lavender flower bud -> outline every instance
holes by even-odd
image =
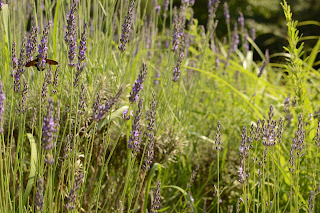
[[[53,115],[54,111],[54,102],[52,98],[51,97],[48,101],[48,104],[47,113],[44,117],[43,119],[42,138],[42,147],[47,151],[53,148],[55,145],[56,132],[57,132],[56,128],[56,124],[55,124]]]
[[[73,61],[76,56],[77,39],[76,30],[77,32],[76,25],[76,15],[75,15],[77,8],[77,1],[74,0],[69,12],[69,13],[67,16],[67,30],[64,37],[65,41],[69,47],[68,55],[69,61],[69,66],[74,67],[75,65],[73,62]]]
[[[143,167],[145,171],[148,171],[150,168],[154,154],[154,134],[155,130],[154,129],[155,124],[156,106],[155,93],[153,90],[153,96],[152,101],[150,104],[150,108],[147,112],[146,114],[146,118],[149,122],[148,123],[147,129],[145,135],[146,133],[147,143],[147,153],[144,161],[145,163]]]
[[[33,59],[33,55],[35,54],[38,40],[38,29],[33,20],[33,24],[32,26],[30,35],[28,39],[26,52],[26,56],[28,61],[32,61]]]
[[[255,28],[252,27],[250,32],[251,36],[251,39],[253,40],[257,39],[256,38]]]
[[[167,18],[167,13],[169,5],[169,0],[165,0],[164,3],[164,15],[163,13],[164,18]]]
[[[209,0],[208,3],[208,14],[209,14],[208,18],[210,19],[214,19],[216,16],[216,12],[220,3],[220,0]]]
[[[315,143],[317,147],[320,147],[320,121],[318,121],[318,124],[317,131],[315,139]]]
[[[177,9],[175,6],[174,11],[173,25],[174,25],[172,37],[173,37],[172,44],[172,51],[174,51],[175,52],[178,48],[178,46],[180,42],[179,40],[180,40],[181,35],[180,28],[181,30],[180,25],[181,24],[179,18],[179,17],[177,13]]]
[[[145,62],[142,65],[142,70],[141,68],[140,73],[138,78],[133,85],[132,90],[130,93],[129,101],[132,103],[136,102],[139,98],[139,94],[143,88],[143,85],[144,79],[147,73],[147,66]]]
[[[41,211],[43,207],[43,180],[42,178],[39,178],[38,182],[37,193],[36,191],[35,202],[35,208],[37,211]]]
[[[215,148],[219,153],[221,149],[221,143],[222,145],[221,138],[221,123],[222,122],[218,121],[217,130],[215,141],[215,146],[216,146]]]
[[[128,110],[129,109],[125,109],[123,112],[123,114],[122,118],[126,120],[130,120],[130,119],[133,115],[133,110],[130,110],[130,114]]]
[[[118,101],[123,91],[123,86],[122,84],[118,91],[116,95],[107,102],[106,103],[105,105],[100,105],[99,108],[99,113],[97,115],[93,115],[95,116],[94,119],[97,119],[95,120],[100,121],[103,117],[103,116],[109,112],[113,105],[115,105]]]
[[[282,117],[281,116],[278,124],[277,135],[277,140],[278,144],[280,144],[282,139],[283,129],[283,123],[284,121]]]
[[[128,148],[132,150],[133,155],[135,155],[140,151],[141,135],[141,121],[142,111],[143,99],[141,98],[138,105],[138,109],[135,115],[130,134],[128,144]]]
[[[195,169],[194,169],[187,184],[187,187],[190,188],[192,184],[195,180],[199,169],[199,165],[198,163]]]
[[[242,34],[244,34],[244,31],[245,27],[244,29],[245,25],[244,27],[245,22],[244,21],[244,17],[242,12],[239,12],[240,16],[239,15],[238,21],[240,25],[240,29]]]
[[[37,115],[36,117],[37,113],[36,115],[37,111],[37,110],[34,106],[33,111],[33,113],[31,121],[31,127],[34,128],[36,123],[36,121]]]
[[[230,16],[228,4],[226,1],[224,4],[224,15],[226,20],[226,24],[229,25],[230,23]]]
[[[314,211],[313,212],[314,206],[314,200],[315,198],[314,191],[311,191],[310,193],[308,207],[308,213],[313,213]]]
[[[237,24],[235,23],[234,29],[234,33],[232,38],[230,50],[231,53],[235,52],[238,46],[239,42],[239,38]]]
[[[63,153],[64,158],[67,158],[72,149],[71,148],[71,143],[73,136],[73,134],[69,134],[67,137],[67,139],[66,143],[64,147],[64,155]]]
[[[14,79],[15,77],[14,84],[14,91],[16,92],[20,91],[20,82],[22,74],[25,72],[25,67],[24,69],[25,63],[25,51],[26,39],[27,41],[26,37],[24,37],[20,53],[20,56],[18,62],[17,70],[14,74]],[[14,63],[13,66],[15,66]]]
[[[78,113],[80,114],[84,114],[84,112],[86,104],[85,90],[85,86],[83,82],[81,85],[81,90],[79,102],[79,108]]]
[[[125,51],[126,47],[126,45],[128,42],[131,26],[132,19],[134,6],[135,2],[136,1],[132,0],[130,3],[128,10],[127,16],[125,18],[124,22],[122,26],[122,32],[120,40],[120,43],[118,48],[121,52]]]
[[[47,26],[45,28],[43,32],[43,36],[42,37],[41,42],[38,47],[38,57],[37,55],[38,62],[38,66],[37,64],[38,69],[43,70],[44,70],[46,65],[47,51],[48,47],[47,46],[48,39],[49,29],[51,25],[51,21],[49,21]]]
[[[41,97],[42,97],[42,101],[45,101],[46,99],[47,94],[48,90],[48,86],[52,81],[52,67],[50,66],[47,72],[46,72],[42,88],[42,92]]]
[[[247,30],[245,28],[244,32],[245,31],[243,38],[243,45],[245,53],[247,53],[249,50],[249,44],[247,38],[249,37],[248,34]]]
[[[48,152],[44,160],[44,162],[48,165],[52,165],[53,164],[55,160],[52,155],[51,156]]]
[[[173,79],[171,79],[175,82],[177,82],[179,80],[180,72],[181,74],[181,69],[182,61],[184,57],[184,54],[181,50],[179,56],[179,57],[177,61],[176,67],[174,68],[173,75]]]
[[[0,78],[0,133],[4,132],[3,131],[2,125],[4,110],[4,106],[5,94],[3,88],[3,84]]]
[[[16,70],[18,66],[18,61],[16,55],[16,44],[17,43],[13,42],[12,47],[12,66],[13,70],[12,72],[12,76],[13,78],[16,72]]]
[[[86,65],[87,64],[82,62],[85,60],[85,53],[87,49],[86,45],[87,33],[87,22],[84,26],[84,29],[81,37],[79,49],[79,54],[78,59],[77,70],[75,78],[74,85],[76,87],[78,86],[79,78],[79,77],[81,73],[84,69]]]
[[[160,202],[160,193],[161,183],[159,180],[157,183],[156,191],[155,189],[154,195],[154,199],[152,203],[152,207],[150,211],[150,213],[157,213],[158,208],[159,210]]]
[[[19,103],[19,111],[23,113],[26,111],[26,96],[28,92],[29,88],[28,84],[25,82],[24,84],[24,88],[21,93],[21,103]]]
[[[82,173],[80,173],[75,182],[72,189],[71,189],[67,198],[68,204],[67,202],[66,207],[68,210],[72,210],[76,207],[74,205],[76,201],[77,196],[77,192],[80,188],[80,186],[83,182],[84,176]]]
[[[57,93],[58,81],[60,67],[59,64],[56,68],[54,75],[53,86],[52,93],[55,94]]]
[[[270,62],[269,51],[270,50],[266,49],[265,54],[265,59],[262,65],[259,69],[258,77],[261,77],[264,71],[264,69],[269,63]]]
[[[101,100],[101,91],[98,91],[97,94],[97,96],[93,106],[93,119],[96,119],[98,114],[99,114],[99,108]]]

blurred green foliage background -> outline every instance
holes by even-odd
[[[244,15],[246,27],[255,27],[257,38],[255,41],[262,50],[269,49],[271,54],[276,53],[283,52],[283,46],[287,45],[286,35],[287,29],[284,15],[280,4],[281,0],[269,0],[265,1],[255,0],[231,0],[223,1],[221,0],[217,13],[217,18],[219,22],[216,33],[221,38],[227,34],[227,29],[224,16],[223,5],[224,2],[228,2],[230,11],[231,21],[234,22],[238,20],[240,10]],[[320,18],[319,14],[320,8],[320,0],[287,0],[288,4],[291,5],[294,20],[296,20],[300,22],[312,20],[318,22],[318,26],[313,24],[311,25],[298,26],[298,29],[303,32],[303,36],[308,40],[304,40],[305,44],[305,51],[307,52],[312,49],[320,34]],[[195,0],[195,3],[193,7],[194,11],[194,18],[198,19],[200,25],[206,26],[208,15],[208,0]],[[153,11],[152,7],[153,0],[142,0],[147,6],[149,12]],[[182,0],[170,0],[175,5],[179,6]],[[158,4],[163,7],[164,0],[158,0]]]

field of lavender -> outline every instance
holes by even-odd
[[[6,1],[0,0],[1,38],[0,125],[0,212],[139,212],[143,213],[172,212],[320,212],[320,173],[319,168],[320,126],[319,90],[320,80],[318,54],[320,47],[319,35],[305,37],[297,30],[298,22],[292,19],[291,9],[285,0],[281,2],[288,35],[283,35],[288,41],[282,52],[269,55],[269,51],[261,51],[256,43],[255,28],[248,29],[243,13],[229,14],[228,3],[217,0],[208,0],[208,20],[206,26],[200,25],[193,11],[194,0],[183,0],[176,6],[172,0],[102,0]],[[228,34],[220,38],[216,32],[222,22],[226,24]],[[313,48],[305,48],[303,42],[309,39],[318,40]],[[320,23],[312,20],[305,25],[311,28],[319,27]],[[224,11],[224,19],[217,20],[216,11]]]

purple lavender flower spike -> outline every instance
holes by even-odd
[[[255,29],[256,28],[252,27],[250,32],[251,36],[250,34],[252,40],[255,40],[256,38],[256,34]]]
[[[238,21],[240,25],[240,29],[242,34],[244,33],[244,26],[245,28],[244,24],[245,25],[244,21],[244,17],[242,12],[239,12],[240,16],[239,15]]]
[[[51,82],[52,76],[52,67],[50,66],[45,75],[43,84],[42,88],[42,92],[41,97],[42,97],[42,101],[45,101],[47,96],[48,90],[48,86]]]
[[[128,42],[129,37],[130,33],[132,19],[134,6],[136,1],[132,0],[130,3],[128,10],[127,16],[125,18],[124,22],[122,26],[122,31],[120,40],[120,44],[119,44],[118,48],[121,52],[125,51],[126,47],[126,45]]]
[[[51,21],[49,21],[47,26],[45,28],[43,32],[43,36],[42,37],[41,42],[38,47],[38,57],[37,55],[38,61],[38,68],[41,70],[45,69],[46,64],[47,52],[48,47],[47,46],[48,39],[49,29],[51,25]]]
[[[43,199],[43,180],[44,179],[40,178],[39,177],[38,184],[35,200],[35,208],[37,211],[41,211],[43,207],[44,202]]]
[[[269,64],[270,60],[269,54],[269,50],[267,49],[266,48],[265,55],[265,59],[262,65],[263,66],[260,66],[259,70],[258,77],[261,77],[264,72],[264,68]]]
[[[239,41],[238,28],[236,23],[234,27],[234,32],[231,43],[230,51],[232,54],[235,50],[236,52],[237,46],[238,48]]]
[[[175,82],[176,82],[180,79],[179,78],[181,71],[181,67],[182,61],[184,57],[184,53],[181,51],[179,55],[179,56],[175,69],[174,67],[173,75],[173,79],[171,79]]]
[[[83,183],[84,179],[84,174],[82,174],[81,171],[77,178],[74,184],[72,189],[70,191],[67,198],[68,203],[66,204],[66,208],[69,210],[73,210],[75,208],[75,204],[77,196],[77,192],[80,188],[80,185]]]
[[[150,213],[157,213],[158,208],[159,210],[160,202],[160,193],[161,183],[159,180],[157,183],[156,191],[155,189],[154,195],[154,199],[152,203],[152,207],[150,211]]]
[[[177,13],[177,9],[178,8],[174,7],[174,12],[173,25],[174,25],[172,37],[173,37],[172,44],[172,51],[174,51],[175,52],[178,48],[179,42],[181,41],[179,41],[181,36],[180,29],[179,17]]]
[[[228,4],[226,1],[224,4],[224,14],[226,21],[227,26],[229,23],[230,25],[230,16]]]
[[[4,106],[5,94],[3,89],[3,85],[1,79],[0,80],[0,133],[4,132],[3,131],[2,125],[4,110]]]
[[[55,71],[53,83],[53,86],[52,93],[55,94],[57,93],[58,81],[60,66],[61,65],[57,65],[57,67]]]
[[[47,113],[44,117],[43,119],[42,138],[42,147],[47,151],[51,149],[55,146],[56,130],[56,125],[54,122],[54,115],[53,117],[54,109],[54,102],[52,98],[51,97],[48,101],[48,104]]]
[[[165,0],[164,3],[164,15],[163,13],[164,18],[167,18],[167,13],[169,5],[169,0]]]
[[[12,70],[13,68],[11,76],[14,77],[17,70],[16,70],[18,66],[18,62],[16,54],[16,44],[17,43],[13,42],[12,47]]]
[[[19,103],[19,111],[23,113],[26,111],[26,96],[28,92],[29,88],[28,84],[26,83],[28,82],[24,82],[24,88],[21,93],[21,103]]]
[[[81,90],[79,102],[79,107],[78,114],[82,115],[82,113],[83,115],[85,111],[86,101],[85,92],[86,94],[85,85],[83,82],[81,85]]]
[[[69,61],[69,66],[73,67],[77,65],[73,62],[73,61],[76,56],[77,39],[76,30],[77,32],[76,25],[76,15],[75,15],[77,8],[77,1],[74,0],[72,4],[71,8],[68,15],[67,16],[67,29],[64,37],[65,41],[69,47],[68,55]]]
[[[25,48],[27,39],[28,38],[24,37],[20,53],[20,58],[19,56],[18,64],[16,64],[16,61],[13,61],[13,67],[17,67],[17,69],[14,73],[14,91],[16,92],[20,91],[20,82],[22,74],[25,72],[25,68],[24,67],[26,62],[25,61]],[[15,60],[13,57],[12,60]]]
[[[30,35],[27,42],[26,56],[28,61],[32,61],[33,59],[33,55],[35,54],[38,40],[38,30],[37,25],[36,27],[33,19],[33,22]]]
[[[143,99],[142,98],[139,100],[138,109],[135,115],[131,130],[128,143],[128,148],[132,150],[133,155],[135,155],[140,151],[141,133],[141,120],[143,103]]]
[[[156,107],[155,92],[153,92],[153,96],[152,101],[150,104],[150,108],[147,112],[146,114],[146,118],[149,122],[148,123],[147,129],[145,134],[147,139],[147,145],[146,156],[144,161],[145,163],[143,167],[145,171],[148,171],[150,168],[154,154],[154,140],[155,136],[154,134],[155,128],[154,130],[155,124]]]
[[[212,21],[216,16],[216,12],[218,7],[220,3],[220,0],[209,0],[208,3],[208,11],[209,17],[207,18],[209,18],[208,22]]]
[[[97,110],[97,111],[94,112],[94,118],[95,120],[100,121],[103,117],[106,114],[110,111],[113,106],[114,105],[118,102],[121,94],[122,94],[123,90],[123,86],[122,84],[118,91],[116,95],[103,105],[100,105]]]
[[[139,94],[140,92],[143,88],[143,82],[145,77],[147,73],[147,66],[145,62],[142,65],[142,70],[141,70],[138,78],[133,85],[132,91],[130,93],[129,101],[132,103],[136,102],[139,98]]]
[[[85,53],[87,49],[87,42],[86,44],[87,36],[87,27],[88,27],[87,23],[85,23],[83,32],[82,32],[79,49],[79,54],[78,59],[77,70],[74,82],[74,86],[76,87],[78,86],[79,78],[79,77],[81,73],[84,69],[86,65],[86,63],[82,61],[86,60],[85,59]]]

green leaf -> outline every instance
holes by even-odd
[[[319,52],[320,46],[320,38],[312,50],[310,54],[307,62],[310,67],[312,67],[313,66],[318,52]]]
[[[30,194],[34,181],[36,173],[37,163],[37,145],[32,134],[28,133],[27,134],[27,138],[29,139],[31,151],[30,164],[30,171],[28,180],[27,184],[26,189],[23,196],[23,207],[27,203],[29,194]]]
[[[5,31],[5,40],[7,44],[8,50],[10,50],[10,38],[9,33],[10,35],[9,28],[9,14],[8,5],[6,4],[5,3],[2,7],[2,12],[3,20]]]

